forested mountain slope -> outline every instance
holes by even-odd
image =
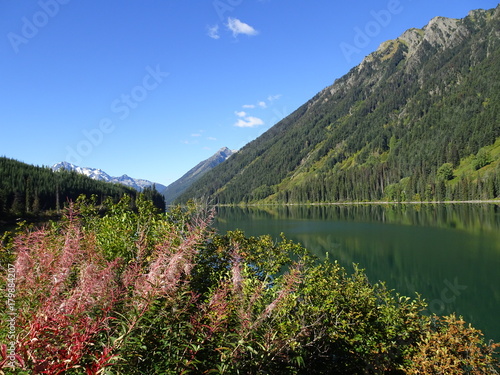
[[[490,199],[500,196],[500,140],[500,101],[500,6],[495,9],[471,11],[467,17],[461,20],[436,17],[422,29],[410,29],[397,39],[385,42],[359,65],[241,150],[198,180],[178,200],[185,201],[191,198],[214,198],[218,203],[263,202],[325,202],[379,200],[383,199],[398,200]]]

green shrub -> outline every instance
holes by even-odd
[[[473,161],[473,165],[475,170],[481,169],[482,168],[490,164],[493,160],[490,153],[484,149],[480,149]]]

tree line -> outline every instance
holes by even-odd
[[[116,201],[124,195],[128,195],[135,200],[138,192],[131,188],[121,185],[94,180],[77,172],[63,170],[55,172],[48,167],[40,167],[27,164],[5,157],[0,157],[0,218],[8,219],[14,217],[34,216],[52,211],[58,211],[69,201],[74,201],[81,195],[96,195],[98,199],[97,203],[102,204],[109,196]],[[165,210],[164,197],[153,187],[144,190],[143,194],[159,208]]]

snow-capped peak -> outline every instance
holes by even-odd
[[[105,172],[100,169],[85,167],[80,167],[75,165],[68,162],[63,161],[53,165],[52,168],[53,171],[65,170],[72,171],[85,175],[95,180],[99,180],[107,182],[115,183],[119,183],[130,187],[140,191],[147,187],[155,186],[158,191],[161,192],[166,188],[166,186],[142,179],[137,179],[130,177],[125,174],[119,177],[114,177],[109,175]]]

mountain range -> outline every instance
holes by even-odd
[[[210,198],[219,203],[229,204],[248,203],[297,203],[304,202],[460,200],[500,198],[500,44],[500,4],[496,9],[471,11],[464,19],[434,18],[422,29],[409,29],[398,38],[382,43],[377,50],[367,56],[362,62],[227,160],[206,173],[189,187],[176,201],[184,202],[192,198]]]
[[[112,177],[101,169],[86,167],[81,167],[65,161],[55,164],[50,168],[54,171],[62,170],[73,171],[89,177],[94,180],[121,184],[139,191],[143,191],[147,187],[155,186],[156,190],[165,197],[166,204],[170,204],[181,194],[203,175],[216,166],[226,160],[232,155],[238,151],[223,147],[209,158],[199,163],[180,178],[167,186],[144,179],[133,178],[125,174],[119,177]]]
[[[167,187],[164,185],[156,183],[143,179],[132,178],[125,174],[119,177],[114,177],[109,175],[101,169],[77,166],[68,162],[63,161],[52,166],[52,171],[57,171],[62,169],[79,173],[87,176],[95,180],[121,184],[132,188],[138,191],[143,191],[147,187],[151,187],[154,185],[156,189],[161,194]]]
[[[166,204],[170,204],[180,195],[196,181],[203,176],[207,172],[226,160],[237,151],[224,147],[220,149],[213,155],[209,158],[199,163],[180,178],[166,187],[166,188],[162,193],[165,198]]]

